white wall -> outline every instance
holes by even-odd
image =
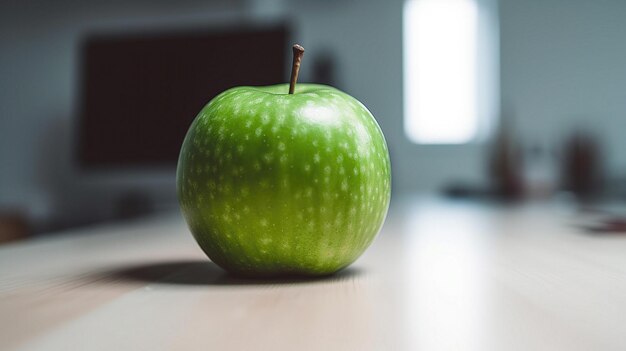
[[[500,11],[501,35],[501,84],[503,105],[506,111],[513,114],[520,134],[527,139],[558,147],[565,133],[570,133],[573,128],[583,128],[591,131],[601,137],[605,149],[609,154],[606,160],[612,173],[626,175],[626,70],[626,1],[620,0],[501,0]]]

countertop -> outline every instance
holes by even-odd
[[[394,199],[384,227],[375,242],[357,262],[338,274],[321,279],[243,280],[228,275],[206,258],[194,241],[179,214],[162,214],[145,219],[78,229],[0,247],[0,350],[441,350],[626,350],[626,235],[593,233],[581,227],[586,217],[571,206],[552,203],[505,205],[422,198]]]

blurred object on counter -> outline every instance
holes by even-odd
[[[30,234],[29,226],[25,216],[18,211],[14,210],[0,210],[0,244],[8,242],[27,238]]]
[[[610,217],[612,218],[607,218],[603,221],[594,226],[589,226],[586,228],[589,232],[596,233],[626,233],[626,218],[622,217]]]
[[[479,199],[483,200],[488,199],[493,197],[493,195],[489,188],[476,184],[460,181],[454,181],[449,184],[443,187],[441,191],[446,197],[458,199]]]
[[[524,151],[524,165],[523,184],[525,197],[534,198],[548,198],[554,195],[558,187],[558,163],[556,159],[555,152],[547,145],[543,145],[540,143],[534,143]]]
[[[521,198],[523,192],[522,173],[522,156],[518,144],[513,132],[512,117],[503,116],[498,129],[495,134],[491,152],[489,159],[489,174],[493,188],[494,195],[498,198],[506,200],[515,200]]]
[[[587,132],[581,131],[574,132],[566,141],[563,152],[562,179],[563,189],[572,192],[579,199],[584,201],[589,200],[601,193],[600,181],[602,177],[601,162],[601,151],[597,139]]]

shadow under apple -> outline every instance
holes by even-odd
[[[266,278],[252,278],[233,275],[225,271],[215,264],[207,260],[179,260],[175,261],[157,262],[121,267],[106,271],[98,275],[98,280],[105,281],[122,281],[146,283],[176,285],[212,285],[216,286],[225,285],[274,285],[341,281],[353,279],[362,273],[357,267],[349,267],[331,275],[315,277],[295,276],[285,276]]]

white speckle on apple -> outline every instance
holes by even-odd
[[[269,115],[268,113],[263,113],[261,116],[261,121],[263,125],[267,125],[268,124],[270,120]],[[252,111],[249,113],[252,114]]]
[[[266,218],[262,218],[260,221],[260,225],[264,227],[267,227],[268,225],[268,220]]]
[[[273,161],[274,157],[273,153],[267,153],[263,155],[263,159],[264,159],[266,163],[271,163]]]
[[[279,142],[277,148],[278,146],[278,150],[283,151],[284,151],[286,147],[285,146],[284,142]]]
[[[315,153],[313,157],[314,164],[315,162],[316,164],[320,162],[320,155],[319,153]]]
[[[335,218],[335,224],[336,226],[340,226],[341,225],[343,221],[342,214],[341,212],[338,212]]]
[[[259,126],[255,131],[255,135],[258,136],[260,136],[262,132],[262,130]]]

